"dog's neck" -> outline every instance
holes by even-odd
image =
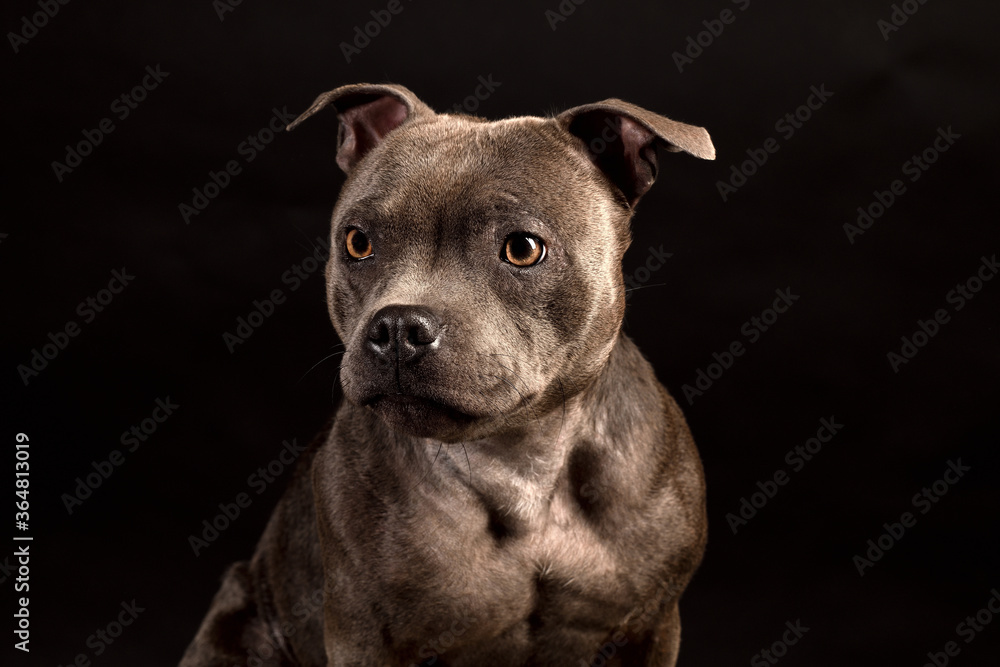
[[[477,495],[489,512],[505,522],[520,526],[531,526],[544,519],[552,496],[564,473],[574,444],[586,397],[582,392],[566,400],[565,405],[540,416],[517,433],[508,434],[448,448],[450,473]]]
[[[574,452],[581,447],[594,451],[609,452],[616,445],[605,441],[610,428],[605,425],[612,415],[623,413],[624,402],[640,402],[627,385],[614,380],[633,360],[631,355],[638,354],[630,340],[619,335],[598,377],[584,388],[515,431],[470,442],[445,444],[426,439],[416,442],[413,453],[417,461],[400,461],[401,465],[410,467],[403,477],[418,475],[420,488],[417,492],[425,496],[450,492],[476,496],[490,515],[515,528],[529,529],[560,518],[553,516],[552,502],[560,485],[582,486],[587,480],[569,473]],[[618,433],[616,439],[628,439],[628,433]],[[571,495],[579,494],[579,488],[567,489]]]

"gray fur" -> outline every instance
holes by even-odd
[[[309,452],[249,561],[232,567],[181,667],[246,665],[251,648],[269,666],[482,665],[675,665],[680,635],[678,600],[702,557],[707,532],[702,466],[682,413],[633,343],[620,330],[626,302],[621,265],[635,205],[657,174],[656,146],[711,159],[715,153],[706,130],[670,120],[616,99],[568,110],[554,118],[521,117],[494,122],[462,115],[437,114],[401,86],[357,84],[324,93],[289,129],[332,103],[341,121],[336,160],[349,175],[333,212],[326,279],[330,319],[346,347],[340,375],[345,397],[330,428]],[[500,261],[505,237],[527,231],[546,243],[542,262],[524,269]],[[345,237],[349,228],[363,229],[375,253],[357,262],[346,253]]]

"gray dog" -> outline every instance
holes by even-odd
[[[180,666],[477,666],[675,665],[680,639],[679,598],[702,557],[706,538],[705,488],[700,460],[681,411],[631,340],[621,332],[626,297],[621,266],[635,206],[657,176],[657,147],[713,160],[715,150],[705,129],[679,123],[617,99],[576,107],[553,117],[518,117],[495,122],[465,115],[437,114],[402,86],[358,84],[323,93],[288,129],[333,103],[340,121],[336,161],[348,176],[332,215],[332,252],[325,270],[329,315],[345,347],[340,374],[345,399],[328,432],[308,450],[249,562],[232,565]]]

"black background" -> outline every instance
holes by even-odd
[[[709,129],[719,153],[715,163],[662,153],[659,181],[640,205],[625,269],[632,274],[659,247],[674,254],[630,299],[626,326],[685,410],[706,466],[711,528],[706,560],[683,599],[683,665],[745,665],[798,618],[809,630],[781,665],[920,665],[952,639],[962,648],[952,665],[992,665],[1000,653],[1000,621],[965,645],[955,627],[1000,588],[997,475],[1000,280],[991,281],[958,312],[945,295],[1000,249],[996,228],[998,11],[994,2],[929,0],[885,41],[876,22],[890,17],[890,2],[752,2],[745,11],[725,0],[689,4],[584,2],[553,30],[545,13],[559,2],[454,4],[413,0],[348,64],[339,46],[386,3],[243,3],[220,19],[210,0],[183,4],[71,2],[5,61],[4,209],[0,254],[3,295],[3,437],[10,452],[17,431],[31,436],[31,655],[8,650],[15,664],[64,665],[83,652],[97,665],[173,665],[193,635],[227,563],[248,557],[289,473],[258,497],[246,478],[278,455],[283,438],[308,442],[330,416],[337,360],[316,364],[338,343],[327,318],[319,271],[293,292],[280,278],[324,237],[342,176],[333,159],[337,119],[324,113],[292,134],[280,133],[248,164],[236,147],[267,124],[275,107],[298,114],[321,92],[346,83],[394,81],[442,111],[474,94],[480,75],[501,83],[476,112],[492,118],[549,112],[614,96]],[[972,469],[861,578],[851,561],[957,458]],[[168,397],[181,407],[70,515],[61,498],[120,445],[120,434],[152,414],[155,399]],[[844,428],[735,535],[725,519],[767,479],[832,415]],[[76,305],[103,288],[121,266],[136,278],[26,386],[16,369],[69,321],[83,322]],[[691,405],[681,393],[740,333],[786,287],[801,298]],[[289,297],[232,355],[221,337],[276,287]],[[254,503],[196,558],[187,539],[243,491]],[[187,225],[177,208],[231,159],[244,170]],[[941,307],[952,319],[896,374],[886,357]],[[907,190],[853,245],[842,228],[897,178]],[[781,148],[724,203],[716,185],[771,136]],[[116,128],[60,183],[51,166],[107,116]],[[681,73],[671,57],[728,7],[737,18]],[[133,599],[146,610],[97,658],[86,639]],[[915,183],[901,169],[948,126],[962,137]],[[123,121],[109,107],[157,65],[170,75]],[[788,139],[774,125],[822,85],[835,94]],[[10,642],[14,602],[10,531],[3,530],[3,635]],[[35,2],[6,2],[0,28],[16,32]]]

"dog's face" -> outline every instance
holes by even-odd
[[[620,261],[628,240],[627,208],[612,201],[586,158],[570,148],[551,122],[529,119],[491,124],[452,117],[398,128],[364,159],[343,190],[332,220],[332,251],[327,273],[330,316],[346,347],[340,374],[347,399],[369,406],[394,427],[447,440],[470,437],[524,421],[572,387],[592,376],[607,356],[622,319],[624,298]]]
[[[654,141],[667,141],[653,128],[607,103],[569,111],[556,118],[517,118],[493,123],[464,116],[436,115],[405,89],[394,86],[349,86],[323,95],[293,126],[333,100],[339,109],[341,129],[337,160],[349,175],[332,217],[331,254],[326,273],[330,317],[345,346],[340,375],[346,399],[373,410],[394,429],[447,441],[472,439],[519,427],[582,388],[601,371],[618,335],[625,304],[621,260],[629,240],[629,222],[634,204],[653,180],[656,167]],[[703,130],[661,119],[704,141],[699,146],[681,144],[692,137],[669,138],[689,152],[710,152],[711,144]]]

